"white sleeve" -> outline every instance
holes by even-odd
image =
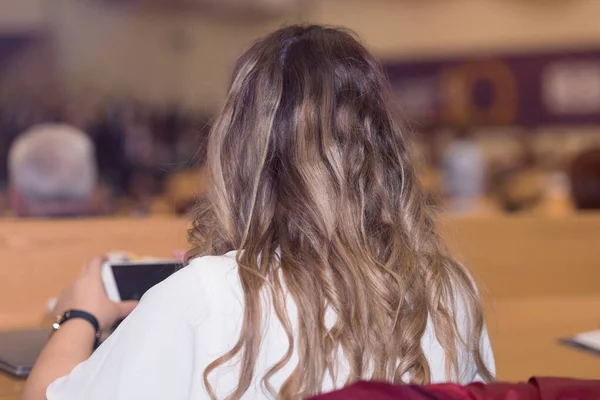
[[[492,375],[495,376],[495,360],[488,333],[485,323],[482,328],[480,342],[476,344],[469,342],[469,334],[473,328],[473,324],[469,302],[463,293],[455,289],[455,304],[454,317],[456,319],[462,341],[460,353],[463,353],[459,358],[463,360],[459,380],[463,384],[467,384],[473,382],[484,382],[483,376],[481,376],[471,352],[468,347],[478,346],[483,363]],[[470,278],[479,295],[476,284],[473,278],[469,275]]]
[[[480,348],[481,355],[483,363],[488,369],[491,374],[495,377],[496,373],[495,360],[488,333],[486,325],[484,326],[481,339]],[[484,382],[483,378],[478,370],[473,381],[476,382]]]
[[[93,354],[89,359],[79,365],[68,376],[58,379],[47,388],[47,400],[66,400],[85,399],[89,400],[174,399],[188,399],[194,380],[201,380],[194,368],[194,333],[189,321],[198,319],[199,315],[190,315],[190,284],[192,271],[188,272],[185,268],[165,281],[156,286],[145,294],[137,308]],[[195,291],[195,296],[202,294]]]

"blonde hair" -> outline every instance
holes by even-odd
[[[350,34],[338,29],[316,26],[291,26],[277,31],[254,44],[238,61],[228,96],[212,130],[208,149],[209,189],[207,201],[199,205],[190,234],[192,248],[187,259],[238,250],[239,275],[244,293],[245,311],[240,337],[232,349],[209,365],[204,372],[204,382],[212,398],[217,398],[208,378],[212,371],[235,357],[241,359],[239,385],[227,399],[239,399],[250,386],[261,344],[261,291],[269,291],[277,315],[288,336],[289,352],[262,377],[263,385],[276,395],[268,380],[298,353],[298,364],[277,393],[279,398],[299,398],[319,393],[325,374],[336,377],[337,355],[342,353],[349,363],[348,384],[360,379],[423,383],[430,383],[430,370],[421,342],[430,318],[446,355],[447,379],[458,380],[460,345],[467,349],[484,379],[493,379],[481,358],[479,345],[483,327],[482,308],[469,274],[444,250],[418,182],[405,137],[390,98],[390,91],[378,61]],[[464,300],[469,324],[464,338],[458,329],[455,303]],[[286,294],[290,295],[298,309],[298,333],[294,336],[286,310]],[[332,328],[325,326],[325,311],[330,308],[338,315]]]

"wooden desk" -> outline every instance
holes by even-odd
[[[441,223],[443,235],[449,239],[450,247],[456,250],[482,286],[482,294],[488,299],[487,314],[488,326],[496,357],[499,380],[524,380],[532,376],[560,376],[582,378],[600,378],[600,358],[559,345],[556,340],[576,333],[600,328],[600,214],[560,219],[511,217],[458,219]],[[174,250],[186,247],[187,221],[167,218],[146,219],[47,221],[0,220],[0,329],[40,326],[47,319],[46,306],[47,300],[57,295],[80,270],[81,266],[93,256],[116,250],[125,250],[141,254],[169,257]],[[16,400],[23,384],[0,374],[0,400]]]
[[[20,379],[18,380],[11,377],[0,372],[0,400],[18,400],[23,388],[24,381]]]

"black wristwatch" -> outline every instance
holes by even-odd
[[[94,349],[98,347],[100,343],[100,327],[97,319],[91,314],[85,311],[72,309],[66,311],[62,314],[57,316],[56,321],[52,326],[53,329],[52,332],[53,333],[59,330],[62,324],[63,324],[69,320],[79,318],[88,321],[93,327],[95,332],[95,336]]]

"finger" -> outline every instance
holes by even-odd
[[[102,266],[106,259],[105,257],[96,257],[90,262],[85,266],[82,272],[82,276],[88,276],[101,277],[101,272]]]
[[[80,276],[86,276],[88,272],[90,264],[90,262],[86,262],[81,269]]]
[[[118,305],[119,315],[121,319],[127,317],[135,308],[138,304],[140,302],[136,301],[123,301],[125,302],[118,303]]]
[[[46,306],[49,313],[54,313],[55,310],[58,302],[58,299],[54,297],[47,300]]]

